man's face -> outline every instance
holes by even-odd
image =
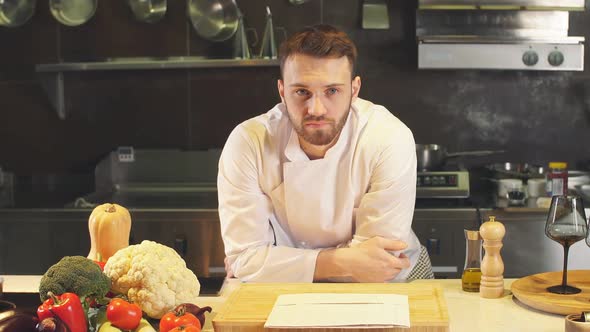
[[[295,54],[286,59],[283,70],[283,80],[278,80],[278,88],[282,101],[286,106],[290,120],[300,139],[309,144],[318,146],[333,145],[345,123],[352,103],[357,98],[360,87],[360,78],[356,77],[351,81],[351,65],[346,57],[336,58],[320,58],[299,54]]]

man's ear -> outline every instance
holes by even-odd
[[[284,83],[280,78],[278,81],[277,79],[277,84],[279,95],[281,99],[282,103],[285,103],[284,94]]]
[[[351,87],[352,85],[352,91],[351,102],[354,102],[358,96],[361,86],[361,80],[360,76],[356,76],[352,81]]]

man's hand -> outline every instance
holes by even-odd
[[[230,263],[229,265],[229,261],[227,257],[225,257],[224,260],[225,269],[226,273],[226,278],[233,278],[235,277],[232,269]]]
[[[409,259],[402,253],[398,258],[387,251],[404,250],[407,246],[406,242],[379,237],[374,237],[354,247],[328,250],[321,251],[318,255],[316,263],[316,268],[314,276],[314,281],[338,281],[361,282],[386,282],[394,278],[403,268],[409,268],[410,264]]]

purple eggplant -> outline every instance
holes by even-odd
[[[40,332],[71,332],[67,325],[64,323],[56,316],[57,317],[51,317],[43,319],[37,326],[37,331]]]
[[[202,308],[194,304],[190,303],[185,303],[178,305],[174,310],[175,312],[190,313],[197,317],[201,323],[201,327],[204,327],[205,323],[205,312],[211,312],[212,308],[208,306]]]
[[[13,332],[17,331],[22,332],[37,332],[37,328],[38,320],[37,316],[32,313],[16,310],[18,309],[12,309],[0,313],[0,332]]]

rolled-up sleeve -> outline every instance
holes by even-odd
[[[271,223],[273,216],[273,209],[271,199],[261,188],[259,180],[262,154],[263,152],[256,139],[252,137],[246,128],[239,126],[229,135],[220,159],[217,183],[219,204],[219,213],[222,237],[224,242],[225,252],[235,276],[244,282],[312,282],[313,278],[318,251],[277,245],[275,231]]]
[[[417,262],[420,245],[411,228],[415,204],[416,188],[416,175],[417,177],[415,142],[411,131],[404,125],[400,123],[392,135],[387,135],[385,140],[381,140],[379,151],[376,155],[376,159],[372,166],[369,184],[367,192],[362,198],[356,211],[356,228],[351,245],[356,245],[374,236],[378,236],[405,241],[409,246],[402,252],[410,258],[411,268],[403,270],[395,279],[405,279]]]

